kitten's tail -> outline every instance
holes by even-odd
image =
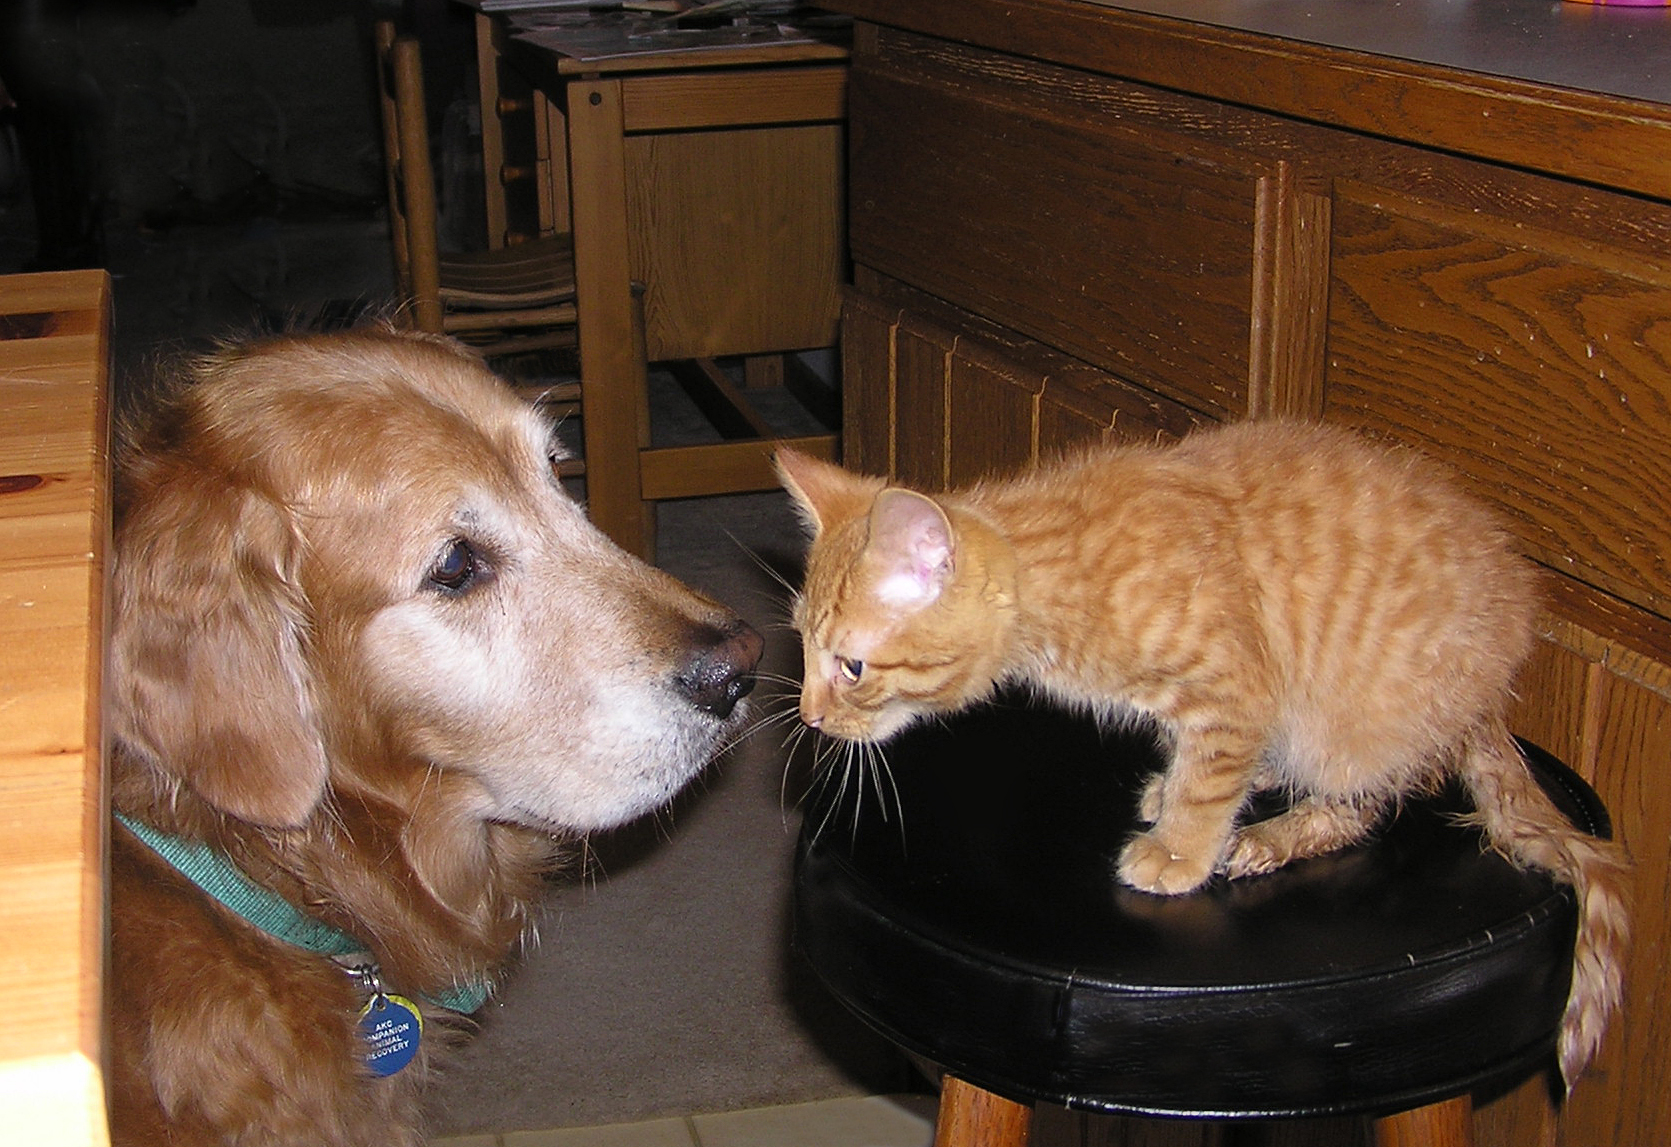
[[[1623,848],[1615,842],[1594,837],[1576,829],[1551,801],[1529,771],[1506,727],[1499,721],[1467,738],[1459,769],[1477,810],[1472,819],[1481,826],[1492,845],[1518,865],[1541,869],[1574,889],[1579,910],[1572,979],[1558,1044],[1559,1063],[1568,1091],[1596,1053],[1610,1017],[1619,1005],[1622,993],[1622,967],[1628,940],[1631,891],[1630,862]]]

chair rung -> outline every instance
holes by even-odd
[[[484,311],[448,311],[443,318],[444,328],[450,332],[458,331],[499,330],[512,326],[526,327],[575,323],[577,312],[572,303],[559,306],[530,310]]]
[[[580,385],[576,383],[561,383],[545,385],[512,379],[511,386],[522,397],[543,406],[551,406],[561,404],[578,404],[581,397]]]
[[[778,446],[787,446],[829,460],[834,460],[839,439],[834,435],[818,435],[794,438],[760,439],[676,447],[641,449],[639,459],[642,497],[651,500],[770,490],[780,486],[771,458]]]
[[[444,304],[456,307],[467,307],[490,311],[543,307],[570,301],[575,297],[572,289],[550,289],[542,285],[499,289],[480,283],[467,284],[443,282],[438,292]]]

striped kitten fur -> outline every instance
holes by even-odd
[[[1505,719],[1515,673],[1533,645],[1537,575],[1489,512],[1411,450],[1387,451],[1342,430],[1270,420],[1199,432],[1176,445],[1105,447],[933,499],[784,449],[777,466],[814,537],[795,611],[806,659],[799,713],[806,724],[843,741],[881,742],[922,715],[954,710],[987,696],[998,682],[1019,682],[1111,720],[1152,717],[1170,740],[1172,762],[1145,790],[1142,811],[1150,826],[1127,843],[1118,866],[1123,882],[1154,894],[1187,894],[1217,872],[1246,877],[1362,839],[1402,796],[1460,775],[1491,843],[1516,863],[1545,870],[1576,889],[1582,922],[1558,1054],[1569,1087],[1593,1056],[1619,996],[1628,920],[1628,863],[1621,847],[1577,832],[1541,792],[1511,739]],[[1236,820],[1253,791],[1290,792],[1290,812],[1241,828]]]

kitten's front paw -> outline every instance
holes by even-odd
[[[1194,890],[1207,880],[1211,873],[1212,865],[1195,856],[1180,856],[1161,843],[1151,831],[1132,838],[1123,849],[1118,867],[1119,877],[1124,883],[1143,891],[1164,895],[1180,895]]]

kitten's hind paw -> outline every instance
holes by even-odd
[[[1379,820],[1380,806],[1373,802],[1345,800],[1330,801],[1313,797],[1301,801],[1285,812],[1266,820],[1244,825],[1235,832],[1220,868],[1228,877],[1235,878],[1269,873],[1298,860],[1333,852],[1362,840]]]
[[[1287,864],[1293,857],[1291,843],[1262,830],[1262,826],[1255,824],[1238,829],[1219,869],[1232,879],[1269,873]]]
[[[1119,878],[1125,883],[1140,890],[1161,895],[1180,895],[1194,890],[1206,881],[1212,873],[1212,865],[1195,856],[1182,856],[1173,852],[1149,831],[1133,838],[1123,849],[1118,867]]]

